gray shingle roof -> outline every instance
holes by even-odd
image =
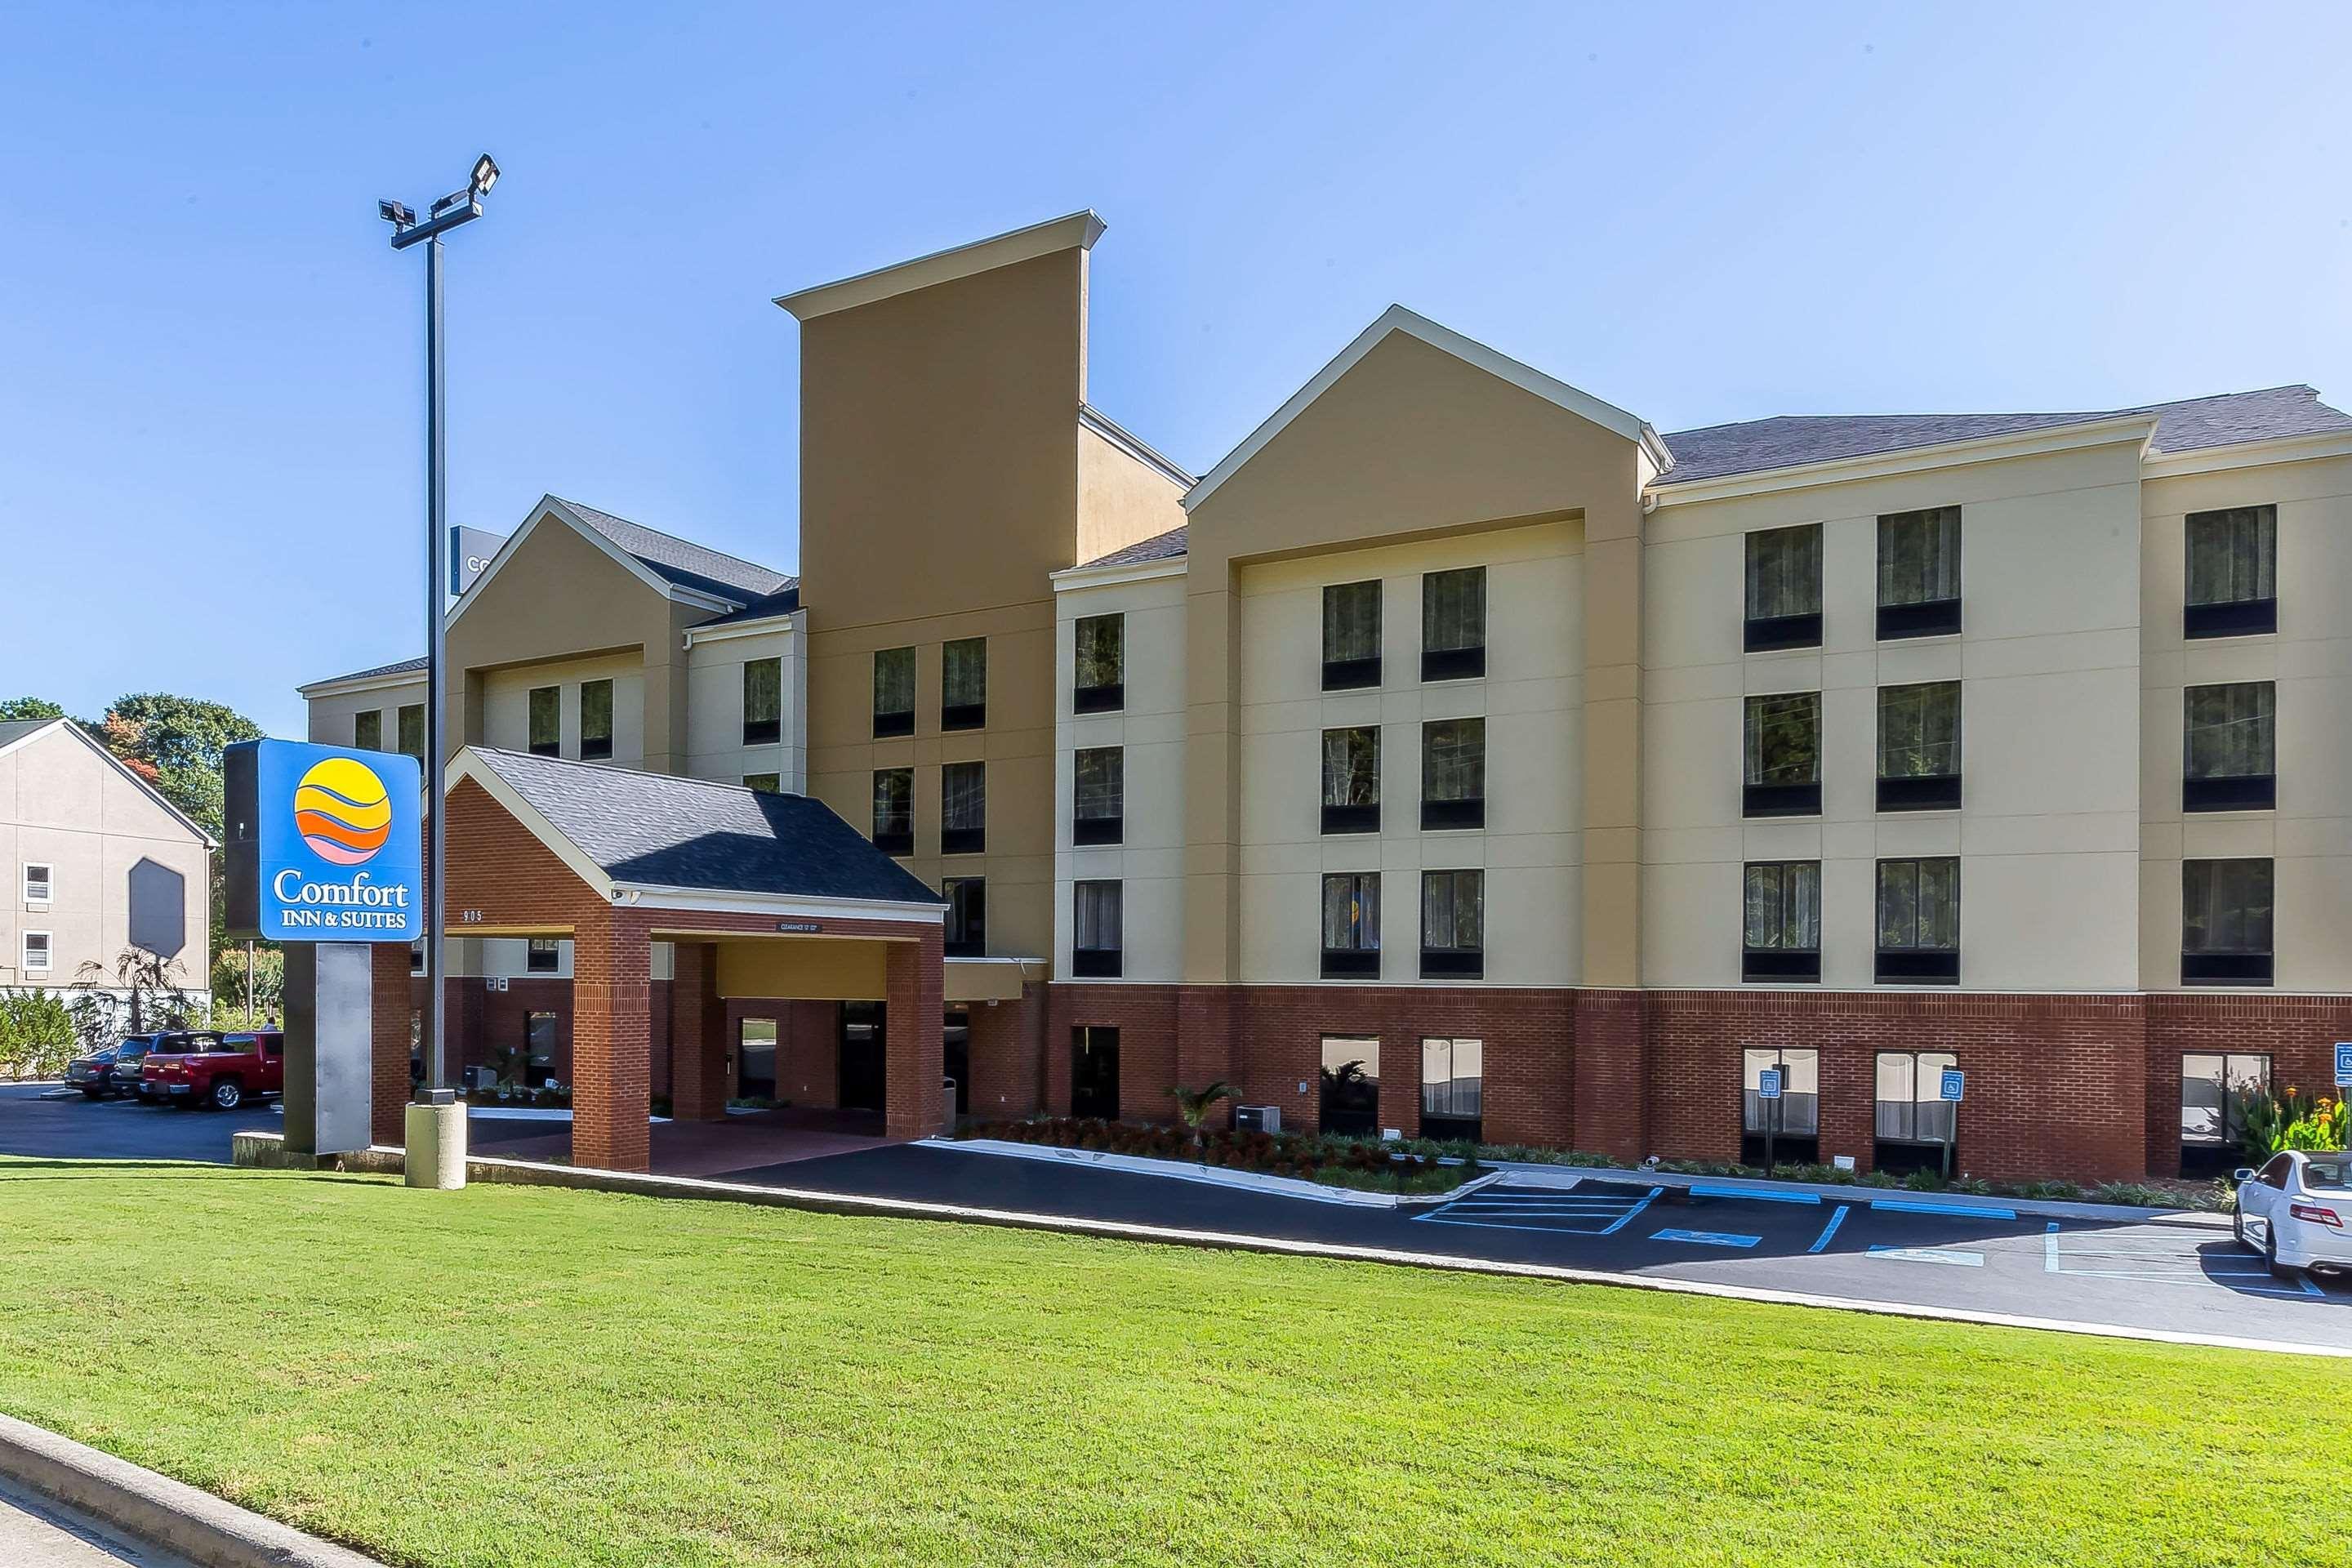
[[[428,661],[424,656],[415,658],[324,679],[310,685],[320,685],[415,672],[421,673],[425,670]]]
[[[720,783],[475,747],[475,755],[615,881],[677,888],[935,905],[945,901],[820,801],[800,795],[766,794]]]
[[[2314,387],[2294,385],[2127,408],[2069,413],[1963,414],[1886,416],[1787,416],[1669,433],[1663,437],[1675,461],[1655,483],[1670,485],[2134,415],[2157,416],[2156,450],[2179,452],[2265,439],[2352,429],[2352,418],[2320,402]]]
[[[58,721],[49,719],[28,719],[0,721],[0,748],[5,747]]]
[[[756,599],[736,610],[717,616],[704,622],[697,623],[698,628],[758,620],[792,614],[799,608],[799,582],[793,578],[790,585],[780,592]]]
[[[1129,545],[1092,561],[1079,563],[1086,567],[1137,565],[1183,556],[1187,552],[1187,525],[1180,525],[1175,529]]]
[[[740,604],[797,587],[796,577],[716,551],[558,497],[593,528],[667,581]]]

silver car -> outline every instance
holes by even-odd
[[[2240,1243],[2261,1252],[2273,1275],[2286,1276],[2315,1266],[2352,1269],[2352,1153],[2290,1151],[2274,1155],[2258,1170],[2239,1169],[2233,1231]]]

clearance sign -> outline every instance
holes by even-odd
[[[424,934],[419,764],[405,755],[265,740],[231,747],[225,757],[227,909],[230,935],[298,942],[412,942]]]

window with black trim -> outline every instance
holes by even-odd
[[[1961,683],[1955,680],[1884,687],[1878,690],[1878,755],[1876,805],[1879,811],[1955,809],[1961,805]]]
[[[780,741],[782,693],[781,663],[780,658],[748,660],[742,668],[743,724],[742,731],[744,745],[771,744]]]
[[[1818,861],[1749,863],[1744,868],[1742,980],[1769,983],[1818,982],[1821,973],[1821,867]]]
[[[1380,826],[1380,729],[1376,726],[1326,729],[1322,734],[1322,799],[1320,830],[1325,835],[1377,832]]]
[[[950,957],[985,956],[985,884],[982,877],[945,878],[941,890],[949,904],[946,920],[944,954]]]
[[[1323,1133],[1370,1137],[1379,1126],[1379,1037],[1325,1036],[1320,1040],[1318,1127]]]
[[[561,1046],[561,1020],[555,1012],[531,1012],[526,1015],[521,1074],[525,1086],[535,1088],[543,1087],[554,1079],[556,1060]]]
[[[941,854],[978,854],[985,849],[985,766],[980,761],[944,763],[941,770]]]
[[[1884,984],[1957,984],[1959,976],[1960,938],[1959,862],[1955,857],[1880,860],[1877,865],[1875,981]]]
[[[1124,615],[1116,613],[1078,618],[1074,624],[1075,649],[1074,712],[1089,713],[1120,710],[1124,706]]]
[[[581,757],[585,760],[609,759],[613,753],[614,728],[614,682],[610,678],[582,682],[581,689]]]
[[[2276,556],[2276,507],[2271,504],[2189,513],[2185,520],[2186,575],[2184,637],[2192,639],[2274,633],[2277,628]]]
[[[1423,631],[1421,677],[1424,682],[1476,678],[1485,675],[1486,643],[1486,568],[1480,566],[1425,574],[1423,577]]]
[[[1882,516],[1878,519],[1877,600],[1876,635],[1880,640],[1955,634],[1961,630],[1961,508],[1941,507]]]
[[[1954,1053],[1936,1051],[1895,1051],[1876,1053],[1874,1064],[1874,1169],[1897,1173],[1941,1167],[1956,1130],[1955,1102],[1941,1099],[1941,1074],[1958,1066]]]
[[[1750,652],[1820,647],[1822,634],[1822,528],[1818,523],[1753,531],[1746,535],[1744,649]]]
[[[2266,1053],[2184,1053],[2181,1058],[2180,1139],[2181,1174],[2190,1178],[2221,1174],[2245,1163],[2248,1104],[2269,1092],[2272,1082],[2272,1058]]]
[[[1742,814],[1750,817],[1809,816],[1820,814],[1821,693],[1795,692],[1747,697],[1743,711],[1744,787]]]
[[[560,972],[560,940],[551,938],[532,938],[528,941],[526,957],[526,973],[533,974],[551,974]]]
[[[2273,862],[2269,858],[2184,859],[2182,869],[2182,983],[2186,985],[2270,985],[2273,978]]]
[[[1770,1134],[1770,1156],[1776,1163],[1818,1163],[1819,1051],[1775,1047],[1743,1048],[1742,1151],[1740,1163],[1761,1168],[1767,1157],[1767,1133]],[[1775,1100],[1762,1098],[1760,1074],[1768,1068],[1780,1073],[1780,1095]]]
[[[877,650],[874,656],[873,684],[872,736],[879,738],[912,735],[915,726],[916,663],[913,647]]]
[[[1475,869],[1423,871],[1422,879],[1422,945],[1421,973],[1423,978],[1476,978],[1484,975],[1483,870]]]
[[[353,719],[353,747],[359,750],[382,751],[383,714],[381,710],[371,710],[355,712]]]
[[[987,638],[975,637],[945,642],[942,652],[942,695],[941,729],[949,731],[985,727],[987,698]]]
[[[1422,1042],[1421,1137],[1441,1142],[1483,1142],[1483,1039],[1458,1037],[1424,1037]]]
[[[561,690],[557,686],[531,689],[528,696],[529,750],[532,754],[552,756],[561,755]]]
[[[2275,683],[2269,680],[2186,687],[2184,693],[2184,744],[2183,811],[2273,810],[2275,804]]]
[[[1081,978],[1119,977],[1123,963],[1123,887],[1118,880],[1087,880],[1073,883],[1073,973]]]
[[[425,707],[422,703],[400,706],[396,715],[398,752],[422,762],[425,756],[426,742]]]
[[[876,770],[873,774],[872,841],[878,849],[896,857],[913,853],[913,770],[909,767]]]
[[[1076,845],[1114,845],[1123,842],[1124,803],[1123,778],[1123,747],[1078,748],[1074,754],[1073,843]]]
[[[1380,972],[1380,876],[1376,872],[1326,873],[1322,880],[1321,940],[1321,975],[1325,978],[1377,978]]]
[[[1381,583],[1373,581],[1326,585],[1323,590],[1323,643],[1321,685],[1325,691],[1379,686],[1381,679]]]
[[[1421,827],[1430,829],[1483,828],[1485,815],[1485,720],[1481,718],[1426,721],[1423,727],[1423,765]]]
[[[424,940],[420,939],[409,945],[409,972],[412,976],[424,975],[426,965]]]

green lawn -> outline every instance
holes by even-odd
[[[0,1407],[404,1564],[1068,1563],[2343,1563],[2334,1498],[2352,1376],[2341,1363],[939,1225],[492,1185],[436,1195],[371,1179],[0,1160]]]

